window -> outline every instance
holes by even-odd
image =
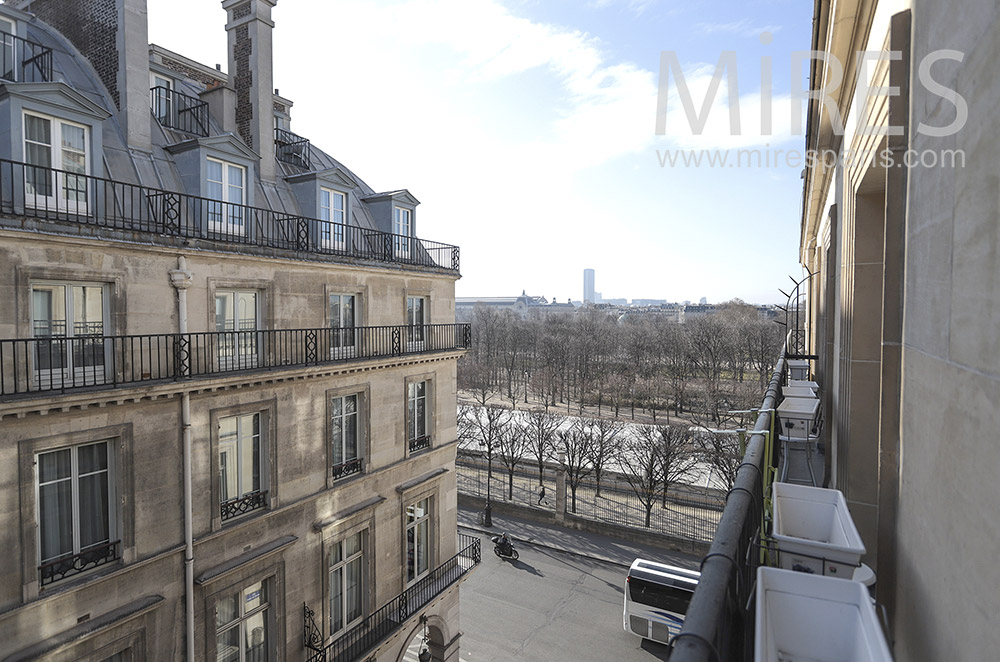
[[[115,485],[113,478],[112,447],[111,439],[36,454],[39,552],[39,582],[41,586],[90,569],[119,558],[118,548]]]
[[[357,343],[356,295],[347,294],[330,294],[329,300],[331,336],[331,358],[341,358],[354,356]]]
[[[14,81],[16,76],[17,68],[15,64],[15,27],[13,23],[5,19],[0,18],[0,77],[6,80]]]
[[[429,570],[430,546],[430,498],[425,498],[408,507],[406,513],[406,526],[407,564],[406,575],[408,585],[427,574]]]
[[[217,289],[215,295],[216,331],[220,333],[218,340],[218,352],[221,368],[226,369],[255,367],[257,363],[258,344],[257,340],[260,315],[258,292],[253,290],[239,290]]]
[[[45,388],[55,385],[86,385],[103,383],[105,379],[105,366],[108,347],[105,339],[106,309],[106,287],[101,284],[62,282],[34,282],[31,287],[32,336],[40,340],[34,343],[34,376],[38,387]]]
[[[358,532],[333,545],[330,552],[329,560],[330,634],[334,636],[352,626],[361,619],[363,612],[363,532]]]
[[[393,233],[394,235],[394,257],[406,259],[410,257],[411,239],[412,225],[411,221],[412,211],[401,207],[394,207]]]
[[[360,472],[362,467],[359,455],[359,394],[354,394],[332,397],[330,401],[331,422],[330,426],[332,475],[334,479]]]
[[[427,403],[428,381],[416,381],[408,383],[407,437],[409,448],[411,452],[427,448],[430,444],[428,429]]]
[[[219,418],[219,439],[220,505],[221,519],[224,521],[267,506],[267,492],[264,487],[266,476],[260,412]]]
[[[152,92],[152,107],[153,113],[157,120],[165,126],[176,126],[177,123],[174,118],[173,109],[173,99],[174,81],[171,79],[151,71],[150,75]]]
[[[89,171],[88,146],[89,139],[87,127],[66,121],[26,112],[24,116],[24,134],[25,186],[26,203],[30,206],[56,209],[76,213],[86,213],[88,206],[88,182],[85,176]]]
[[[207,157],[206,172],[206,196],[210,201],[207,206],[208,231],[231,235],[245,235],[245,211],[243,206],[246,202],[245,167]]]
[[[409,343],[422,343],[425,339],[425,333],[427,301],[426,297],[407,297],[407,313],[408,339]]]
[[[320,241],[323,248],[343,251],[346,247],[346,194],[321,187],[320,194],[320,219],[327,222],[320,225]]]
[[[261,581],[225,595],[218,600],[215,607],[216,625],[216,662],[267,662],[269,655],[270,603],[268,582]]]

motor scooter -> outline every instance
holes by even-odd
[[[506,559],[517,560],[519,555],[516,549],[514,549],[512,542],[504,533],[500,535],[494,536],[490,539],[495,544],[494,551],[497,556],[502,559]]]

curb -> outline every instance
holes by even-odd
[[[519,542],[533,546],[543,548],[578,557],[610,564],[628,569],[630,565],[612,559],[565,549],[565,548],[541,542],[528,538],[518,538],[510,534],[507,535],[514,541]],[[495,531],[480,526],[474,525],[464,524],[460,522],[457,527],[475,531],[485,534],[495,534]]]

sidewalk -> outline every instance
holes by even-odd
[[[492,536],[505,532],[516,542],[584,557],[622,566],[627,568],[638,557],[697,570],[700,562],[700,558],[668,549],[631,542],[617,538],[546,525],[511,516],[494,513],[492,519],[492,529],[478,524],[479,511],[459,506],[458,515],[458,527]]]

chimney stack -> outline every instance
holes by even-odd
[[[222,4],[228,15],[226,28],[228,37],[228,68],[230,83],[236,92],[235,121],[239,137],[252,149],[260,155],[260,178],[273,179],[275,175],[274,129],[273,116],[272,32],[274,24],[271,18],[271,10],[278,0],[223,0]]]
[[[110,94],[130,147],[151,151],[150,126],[150,80],[148,56],[147,0],[22,0],[12,6],[29,10],[61,32],[90,62]]]

